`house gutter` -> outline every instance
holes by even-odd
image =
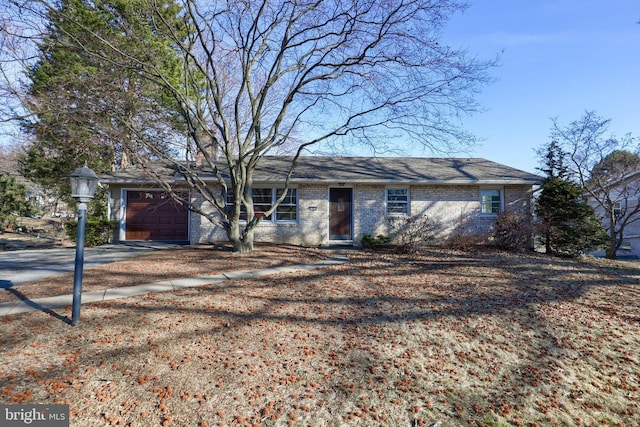
[[[369,185],[381,184],[386,185],[481,185],[540,185],[542,181],[536,180],[519,180],[515,179],[495,180],[394,180],[390,179],[382,180],[348,180],[326,179],[321,180],[311,179],[292,179],[289,184],[325,184],[330,185],[338,183]],[[153,185],[158,184],[154,179],[128,179],[105,177],[100,177],[100,182],[104,184],[115,185]],[[254,184],[267,183],[280,183],[284,181],[271,179],[267,180],[263,179],[254,179]],[[164,182],[171,184],[184,184],[187,180],[170,178]],[[214,184],[218,183],[217,179],[210,178],[203,181]]]

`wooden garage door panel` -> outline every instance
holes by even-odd
[[[184,241],[188,240],[188,210],[173,200],[164,191],[128,191],[127,196],[126,223],[126,240],[155,240]]]
[[[159,216],[158,219],[159,224],[164,225],[170,225],[174,224],[174,218],[171,216]]]

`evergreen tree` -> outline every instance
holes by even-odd
[[[553,177],[566,178],[568,170],[564,163],[565,154],[562,150],[557,141],[554,140],[541,151],[537,152],[543,159],[544,166],[538,169],[548,174],[546,176]]]
[[[30,207],[27,198],[27,194],[26,187],[17,182],[15,178],[0,171],[0,227],[4,228],[12,216],[17,216],[28,215],[30,212]]]
[[[167,39],[150,25],[151,3],[146,0],[110,0],[104,1],[62,0],[55,9],[50,9],[48,31],[39,46],[39,59],[29,71],[30,82],[28,107],[33,119],[23,122],[23,127],[32,137],[32,142],[20,159],[22,175],[50,189],[59,198],[70,193],[68,176],[75,168],[87,163],[98,173],[111,171],[130,165],[130,159],[140,155],[150,157],[171,152],[169,141],[184,131],[181,127],[175,104],[158,86],[137,75],[134,67],[118,66],[118,51],[143,52],[147,56],[152,56],[167,76],[177,76],[180,72],[180,62]],[[178,17],[180,9],[169,0],[161,10],[166,23],[173,22],[173,28],[186,34]],[[120,17],[125,17],[136,37],[130,37],[118,30],[117,22]],[[95,53],[106,40],[117,50],[100,55]]]
[[[565,178],[566,170],[563,165],[563,153],[553,141],[548,147],[545,157],[545,171],[548,175],[541,185],[541,193],[536,202],[535,211],[538,218],[539,229],[542,233],[547,253],[559,253],[573,255],[597,249],[604,246],[607,241],[607,235],[593,209],[586,201],[581,187]]]

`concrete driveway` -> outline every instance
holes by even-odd
[[[75,248],[61,248],[59,249],[27,250],[0,252],[0,288],[7,288],[25,283],[29,283],[49,277],[74,271],[75,259]],[[105,245],[93,248],[85,248],[84,259],[84,268],[112,262],[136,256],[153,251],[171,248],[178,245],[168,243],[152,242],[128,242],[126,243]]]

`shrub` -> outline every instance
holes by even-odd
[[[414,252],[422,247],[433,243],[435,239],[436,233],[440,228],[440,224],[436,221],[426,215],[416,215],[418,216],[396,217],[391,217],[387,219],[390,226],[393,243],[397,245],[399,250],[403,252]]]
[[[504,249],[521,250],[526,250],[530,248],[531,244],[533,229],[531,221],[525,216],[516,212],[508,212],[506,211],[499,214],[496,218],[494,236],[494,241],[497,246]]]
[[[479,246],[486,245],[489,241],[491,236],[489,232],[477,224],[476,220],[472,217],[460,218],[458,225],[450,233],[445,242],[446,246],[454,249],[469,250]]]
[[[374,237],[369,234],[364,234],[361,239],[361,245],[366,249],[370,249],[374,250],[379,249],[383,246],[387,244],[390,240],[387,236],[381,235]]]
[[[118,222],[114,221],[110,221],[102,219],[103,220],[88,220],[85,229],[85,247],[92,247],[102,245],[110,242],[112,237],[114,228]],[[76,240],[77,226],[78,225],[77,221],[70,221],[65,224],[65,229],[68,237],[74,241]]]

